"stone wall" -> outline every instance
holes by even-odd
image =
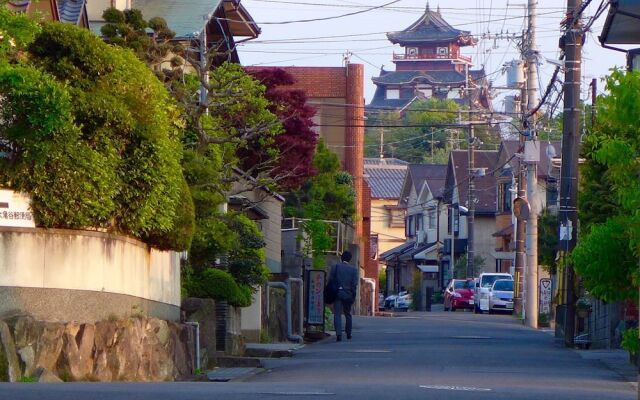
[[[67,323],[38,321],[27,315],[0,321],[0,380],[15,382],[23,377],[48,376],[48,380],[60,378],[65,381],[170,381],[190,376],[194,367],[194,330],[189,326],[157,319],[135,318],[113,321],[106,320],[93,323]]]

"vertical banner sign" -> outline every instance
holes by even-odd
[[[540,283],[539,290],[540,290],[539,297],[540,304],[539,305],[539,314],[550,314],[551,307],[552,291],[551,279],[540,279]]]
[[[325,275],[325,271],[319,270],[309,270],[308,276],[309,280],[307,306],[308,304],[308,316],[307,321],[308,325],[324,325],[324,297]]]

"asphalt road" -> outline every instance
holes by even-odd
[[[411,313],[395,318],[356,318],[353,341],[337,342],[330,340],[306,346],[289,359],[277,359],[266,361],[266,371],[242,382],[228,383],[180,383],[116,384],[82,383],[50,385],[24,384],[0,384],[0,399],[41,400],[55,399],[76,400],[103,400],[133,399],[137,400],[210,399],[294,399],[325,398],[354,400],[361,399],[492,399],[581,400],[638,399],[636,388],[597,360],[582,359],[576,352],[557,345],[550,334],[525,328],[509,315],[477,315],[467,312],[435,312],[431,313]]]

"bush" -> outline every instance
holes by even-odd
[[[639,328],[630,328],[632,329],[625,330],[623,334],[622,347],[626,350],[633,355],[638,354],[640,349]]]
[[[238,285],[231,274],[223,270],[215,268],[209,268],[199,273],[190,273],[183,283],[185,289],[186,295],[190,297],[207,298],[213,299],[217,301],[227,301],[231,306],[245,307],[251,305],[252,291],[250,287],[243,285]]]
[[[177,107],[162,84],[148,68],[129,51],[108,45],[90,32],[68,24],[50,23],[44,25],[28,47],[19,49],[25,55],[23,63],[0,63],[0,95],[3,104],[0,113],[0,139],[9,154],[2,162],[2,185],[31,194],[33,212],[38,226],[56,228],[103,228],[143,239],[151,235],[161,235],[173,229],[182,186],[180,120]],[[169,239],[164,246],[174,248]]]

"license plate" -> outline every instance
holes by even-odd
[[[470,300],[469,299],[468,304],[473,305],[474,305],[474,300]]]
[[[507,308],[513,309],[513,302],[507,302],[505,306]]]

